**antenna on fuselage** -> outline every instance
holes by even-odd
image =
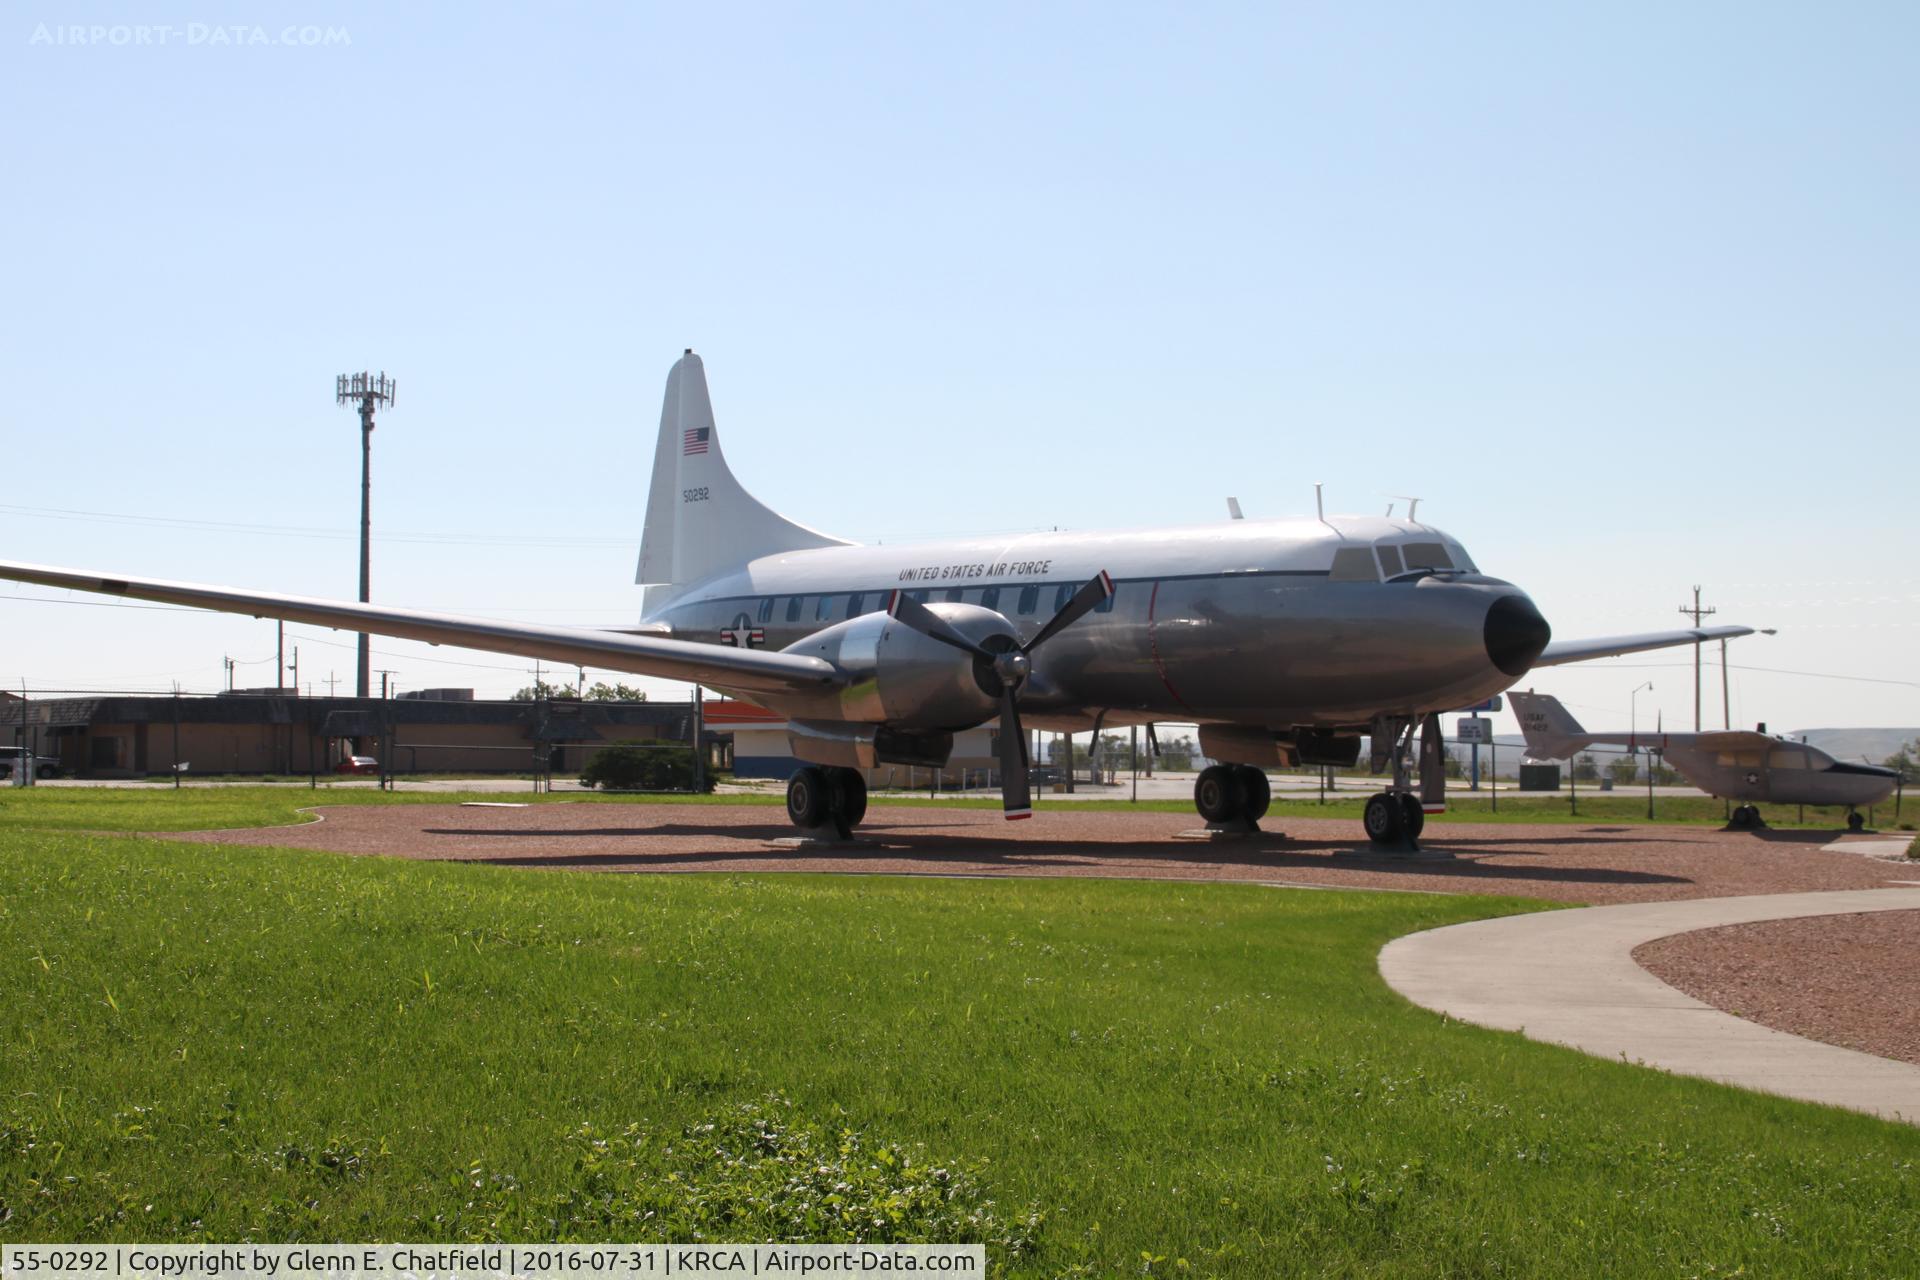
[[[1244,518],[1237,497],[1229,496],[1226,500],[1230,519],[1239,520]]]
[[[1327,523],[1324,512],[1323,493],[1323,482],[1315,482],[1316,506],[1316,514],[1320,522]]]
[[[1407,520],[1417,523],[1417,508],[1420,498],[1406,495],[1390,495],[1394,498],[1407,501],[1409,504]],[[1392,509],[1390,505],[1387,514],[1391,516]]]

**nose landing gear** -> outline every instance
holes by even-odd
[[[1363,826],[1374,853],[1435,859],[1451,858],[1449,853],[1422,850],[1418,840],[1424,828],[1427,802],[1444,808],[1445,766],[1438,715],[1419,717],[1380,717],[1373,726],[1373,767],[1376,774],[1391,765],[1392,781],[1389,788],[1369,798],[1363,812]],[[1415,791],[1409,761],[1416,727],[1421,729],[1418,795]]]

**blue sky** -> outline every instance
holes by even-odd
[[[358,433],[330,396],[335,372],[386,368],[402,390],[376,436],[376,599],[516,617],[616,625],[638,611],[631,577],[662,378],[683,346],[703,352],[731,462],[775,509],[858,540],[1215,518],[1230,492],[1254,515],[1304,512],[1324,479],[1331,509],[1374,513],[1409,492],[1489,570],[1528,587],[1563,637],[1670,626],[1696,580],[1724,618],[1782,630],[1736,648],[1735,663],[1849,679],[1736,670],[1735,719],[1784,727],[1920,723],[1920,561],[1913,524],[1920,303],[1920,11],[1906,5],[1115,6],[177,5],[12,5],[0,36],[6,174],[0,364],[8,386],[0,539],[5,557],[345,596],[354,592]],[[216,688],[223,658],[270,655],[270,623],[46,603],[60,593],[0,585],[0,681],[40,686]],[[1535,683],[1602,721],[1651,677],[1639,709],[1691,722],[1691,660],[1683,653],[1542,674]],[[376,641],[404,688],[453,683],[503,693],[527,681],[522,661]],[[299,627],[303,680],[352,673],[351,637]],[[272,683],[264,661],[240,668],[242,684]]]

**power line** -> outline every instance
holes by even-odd
[[[329,540],[348,540],[358,535],[350,530],[320,527],[220,521],[69,509],[0,504],[0,512],[31,518],[150,527],[165,527],[207,532]],[[382,532],[376,541],[438,545],[462,544],[556,548],[613,546],[630,547],[632,538],[605,536],[522,536],[450,532]]]

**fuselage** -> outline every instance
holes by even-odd
[[[1783,739],[1764,749],[1713,750],[1683,742],[1661,745],[1654,739],[1651,744],[1662,752],[1663,758],[1699,789],[1713,796],[1742,801],[1794,804],[1870,806],[1888,798],[1899,778],[1894,770],[1869,765],[1844,763],[1813,746]]]
[[[1162,720],[1286,727],[1364,727],[1380,715],[1411,716],[1469,705],[1504,689],[1525,671],[1550,638],[1546,623],[1519,588],[1479,573],[1458,541],[1429,525],[1375,517],[1237,521],[1193,526],[1099,532],[1048,532],[914,544],[816,548],[766,556],[682,589],[644,620],[645,630],[687,640],[782,650],[835,623],[884,609],[893,590],[915,593],[923,602],[977,605],[1005,617],[1009,634],[1026,641],[1087,579],[1104,570],[1116,583],[1113,599],[1054,638],[1040,653],[1022,700],[1030,722],[1052,728]]]

